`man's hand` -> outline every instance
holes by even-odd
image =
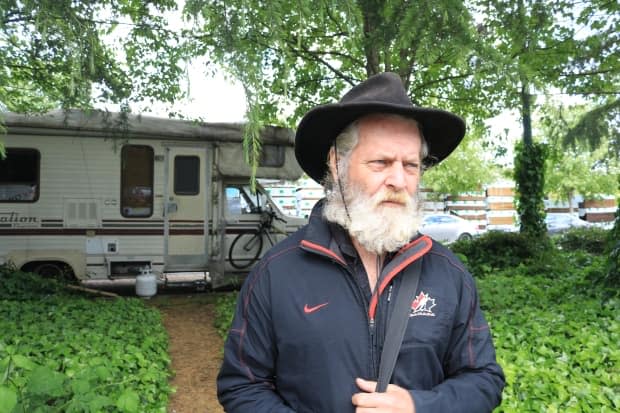
[[[409,391],[396,385],[389,384],[385,393],[375,393],[376,381],[368,381],[357,377],[356,384],[362,392],[352,395],[352,402],[356,409],[356,413],[363,413],[367,412],[378,413],[382,412],[387,413],[415,413],[415,405]]]

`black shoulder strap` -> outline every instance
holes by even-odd
[[[375,392],[385,392],[395,366],[407,325],[412,301],[416,291],[421,272],[422,256],[411,264],[410,271],[406,271],[403,275],[400,287],[397,293],[393,310],[390,318],[388,324],[380,362],[379,375]]]

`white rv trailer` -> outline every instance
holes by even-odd
[[[258,255],[305,223],[303,219],[283,215],[260,185],[254,195],[249,189],[250,168],[244,161],[242,145],[242,124],[211,124],[96,111],[52,111],[42,115],[0,114],[7,132],[0,136],[8,155],[0,163],[0,263],[11,262],[18,268],[50,275],[72,274],[80,280],[111,279],[137,275],[145,266],[160,274],[178,272],[208,272],[215,287],[247,273]],[[262,132],[262,157],[257,172],[258,178],[297,179],[303,174],[294,157],[292,130],[267,126]],[[239,234],[256,231],[265,218],[275,218],[260,235],[263,247],[255,245],[230,251],[231,245]]]

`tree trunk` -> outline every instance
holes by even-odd
[[[379,24],[378,7],[373,0],[366,2],[360,2],[359,6],[362,12],[364,25],[363,27],[364,33],[364,50],[366,58],[366,69],[367,77],[370,77],[375,74],[379,73],[379,43],[377,42],[376,35],[377,28]]]
[[[572,200],[574,195],[574,191],[573,190],[569,190],[567,194],[568,195],[569,211],[570,214],[573,214],[574,211],[573,210]]]
[[[522,81],[521,95],[522,107],[523,140],[525,146],[531,146],[532,142],[531,112],[531,102],[532,96],[529,92],[529,85],[527,81]]]

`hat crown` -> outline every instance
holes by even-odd
[[[436,164],[449,155],[458,145],[465,133],[465,123],[460,117],[442,110],[415,106],[411,101],[400,77],[395,73],[388,72],[375,75],[349,90],[339,102],[317,106],[309,111],[301,120],[297,130],[295,144],[295,155],[302,169],[317,182],[321,182],[328,172],[327,160],[329,151],[338,135],[351,123],[366,115],[382,113],[393,114],[415,119],[421,125],[425,139],[429,146],[429,155],[422,161],[426,164]]]
[[[369,78],[364,82],[354,87],[342,97],[339,104],[357,104],[380,103],[413,107],[412,103],[408,96],[400,77],[394,73],[388,72],[375,75]]]

